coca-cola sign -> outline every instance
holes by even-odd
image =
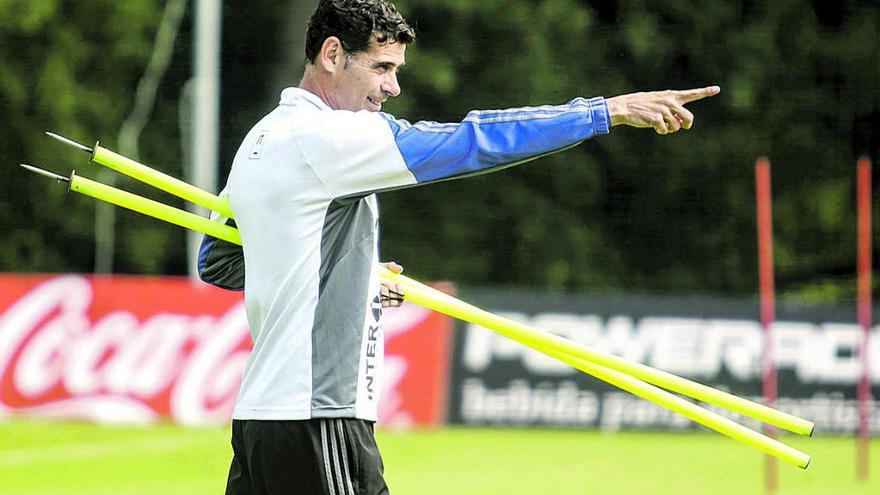
[[[228,421],[251,345],[241,293],[220,290],[185,278],[63,276],[0,276],[0,416],[9,414],[88,419],[97,421],[149,423],[166,418],[184,424],[213,424]],[[408,309],[388,312],[385,325],[389,341],[389,370],[385,378],[383,420],[396,424],[437,422],[439,409],[418,412],[420,399],[404,392],[409,389],[439,397],[435,402],[444,403],[449,321],[414,306]],[[422,359],[432,370],[428,379],[418,379]],[[414,337],[430,339],[429,346],[406,343]],[[418,332],[420,326],[431,327]]]

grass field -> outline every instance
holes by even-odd
[[[445,428],[441,430],[408,432],[380,431],[377,436],[386,462],[386,477],[393,494],[700,494],[763,494],[762,455],[714,433],[605,433],[565,430]],[[223,493],[230,454],[227,428],[187,429],[167,425],[147,428],[111,427],[66,423],[0,422],[0,495],[31,494],[158,494],[163,495]],[[780,464],[780,494],[817,495],[880,494],[880,440],[872,445],[872,481],[863,485],[854,481],[854,441],[849,438],[784,438],[787,442],[813,455],[813,463],[807,471]]]

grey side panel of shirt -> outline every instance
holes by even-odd
[[[353,417],[356,403],[359,357],[363,336],[374,245],[374,217],[365,198],[333,201],[327,208],[322,234],[319,295],[312,332],[312,417]]]

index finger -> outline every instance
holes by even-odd
[[[720,86],[710,86],[707,87],[695,89],[676,91],[675,95],[679,102],[684,104],[716,95],[720,92]]]
[[[380,263],[383,267],[384,266],[394,273],[402,273],[404,269],[403,268],[402,266],[397,263],[393,261],[392,261]]]

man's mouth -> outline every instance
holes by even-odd
[[[381,108],[383,101],[377,99],[372,97],[367,97],[367,100],[373,105],[379,108]]]

